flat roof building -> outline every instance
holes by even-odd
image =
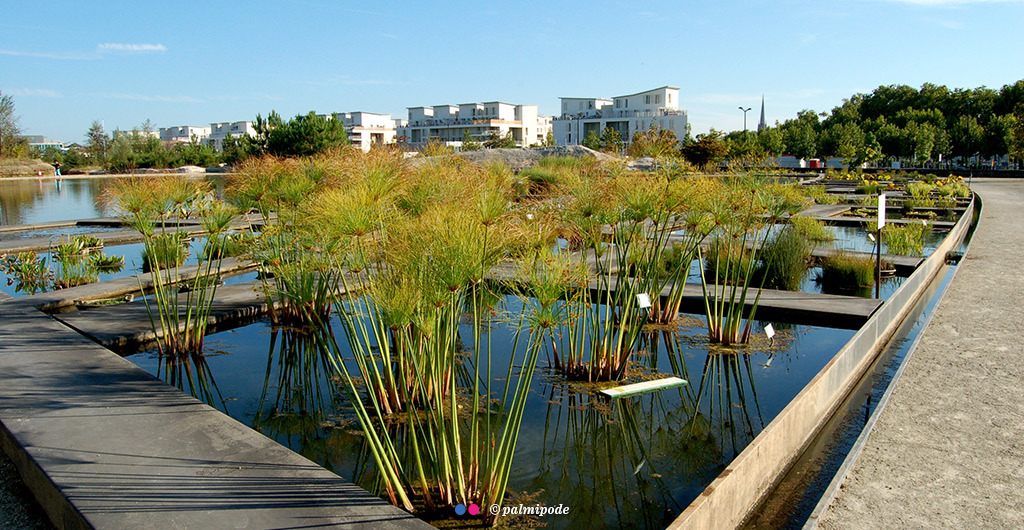
[[[653,127],[672,131],[680,141],[685,137],[687,130],[687,113],[679,107],[679,87],[666,86],[645,91],[616,97],[611,99],[560,97],[561,115],[553,119],[552,126],[556,145],[580,145],[592,130],[599,137],[606,127],[618,131],[623,141],[628,144],[636,132],[648,130]]]

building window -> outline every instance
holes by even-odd
[[[645,104],[650,104],[651,102],[651,100],[650,95],[645,95]]]
[[[672,95],[670,92],[667,96],[667,103],[672,103]]]
[[[656,94],[655,97],[654,102],[655,104],[659,104],[660,102],[660,94]]]

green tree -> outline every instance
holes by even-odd
[[[110,143],[106,153],[107,167],[114,172],[132,173],[138,166],[138,160],[137,155],[134,151],[130,134],[119,130],[115,130],[113,139]]]
[[[510,130],[505,136],[500,136],[495,132],[492,131],[489,136],[488,140],[483,143],[484,147],[489,149],[502,148],[516,148],[516,143]]]
[[[0,157],[5,157],[14,156],[18,148],[21,133],[19,125],[19,119],[14,113],[15,107],[13,98],[0,92]]]
[[[307,115],[298,115],[293,119],[272,128],[267,132],[266,143],[266,149],[269,154],[277,156],[310,156],[325,152],[330,149],[342,146],[348,143],[343,121],[337,114],[333,114],[330,118],[319,116],[311,110]]]
[[[783,137],[785,154],[791,154],[799,158],[813,158],[818,152],[818,139],[820,128],[819,116],[814,111],[805,109],[799,112],[797,118],[786,121],[778,127]]]
[[[632,157],[642,157],[646,156],[655,157],[661,157],[673,155],[678,152],[679,142],[674,132],[670,130],[660,128],[652,124],[648,131],[639,131],[635,133],[631,141],[627,150],[627,154]]]
[[[606,127],[602,132],[600,139],[600,150],[604,152],[617,154],[621,152],[624,144],[621,135],[619,131],[610,127]]]
[[[706,167],[715,165],[723,159],[724,159],[728,152],[728,147],[724,141],[722,133],[712,128],[707,134],[698,134],[694,141],[684,145],[681,151],[682,155],[691,163],[699,167]]]
[[[463,137],[462,148],[463,151],[471,151],[480,150],[482,147],[481,143],[475,140],[470,133],[468,129],[465,128]]]
[[[94,120],[86,134],[86,150],[91,159],[97,164],[105,166],[107,159],[107,151],[110,144],[110,139],[104,130],[103,125],[98,120]]]
[[[783,135],[777,127],[767,127],[756,133],[756,140],[762,152],[768,156],[779,156],[784,154],[785,145]]]
[[[587,132],[581,144],[585,147],[589,148],[596,151],[601,149],[601,140],[594,130],[591,130]]]
[[[545,137],[545,141],[543,145],[545,147],[552,147],[556,145],[556,141],[553,132],[549,130]]]
[[[229,133],[223,140],[222,147],[221,160],[225,163],[231,165],[236,165],[247,158],[253,155],[254,151],[251,137],[244,135],[237,139]]]
[[[1019,166],[1024,159],[1024,102],[1020,102],[1014,107],[1009,135],[1007,140],[1010,157],[1016,160]]]

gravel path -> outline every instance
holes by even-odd
[[[1024,524],[1024,344],[1021,340],[1024,319],[1024,181],[1017,179],[974,180],[974,188],[983,199],[982,219],[970,249],[947,292],[843,486],[819,524],[825,529],[926,528],[1021,528]]]
[[[40,530],[53,528],[44,514],[21,479],[10,460],[3,451],[0,451],[0,530]]]

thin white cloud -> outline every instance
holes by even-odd
[[[949,20],[929,19],[929,21],[940,27],[952,30],[959,30],[964,28],[963,24],[958,21]]]
[[[97,45],[97,52],[102,53],[159,53],[166,52],[167,48],[162,44],[145,44],[123,43],[102,43]]]
[[[21,51],[0,49],[0,55],[31,57],[64,60],[89,60],[94,59],[97,57],[77,52],[60,53]]]
[[[171,103],[206,103],[205,100],[188,96],[172,96],[150,95],[123,93],[99,93],[94,95],[97,97],[111,99]]]
[[[384,33],[380,34],[381,37],[393,40],[398,40],[399,38],[396,34],[388,33]]]
[[[13,89],[8,91],[8,95],[23,97],[30,97],[35,96],[39,97],[60,98],[64,96],[61,93],[57,91],[49,89],[35,89],[24,88],[20,89]]]

